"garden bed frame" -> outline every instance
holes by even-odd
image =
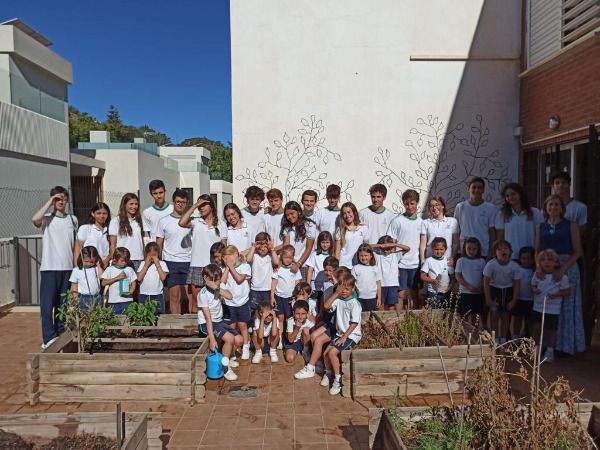
[[[109,412],[87,412],[85,413],[56,413],[0,415],[0,429],[17,434],[24,438],[32,438],[36,440],[51,440],[59,436],[68,436],[83,433],[93,433],[112,438],[117,438],[118,416]],[[157,412],[131,412],[123,414],[124,423],[121,427],[124,433],[120,450],[143,450],[147,449],[156,450],[162,449],[162,443],[160,438],[162,434],[161,413]]]
[[[352,349],[341,352],[342,370],[342,396],[356,398],[367,397],[388,397],[394,394],[404,396],[445,394],[462,392],[465,369],[470,373],[483,364],[483,358],[492,355],[492,348],[471,325],[462,321],[465,337],[472,332],[471,345],[456,345],[449,347],[440,340],[439,346],[417,347],[402,347],[400,342],[396,342],[396,348],[366,349]],[[407,312],[401,311],[386,311],[384,312],[364,312],[362,318],[363,323],[371,318],[386,325],[401,320]],[[411,311],[418,316],[422,311]]]
[[[102,344],[108,344],[111,348],[110,352],[96,353],[77,353],[77,345],[71,334],[67,332],[62,335],[50,346],[41,353],[33,354],[27,369],[29,377],[29,396],[30,404],[47,403],[142,401],[163,401],[184,400],[192,404],[205,402],[206,363],[209,347],[208,339],[171,337],[159,338],[104,338],[97,341]],[[169,349],[175,348],[183,344],[192,347],[189,353],[169,353]]]

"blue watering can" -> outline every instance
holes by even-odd
[[[209,355],[207,358],[207,377],[210,379],[219,379],[223,377],[224,373],[222,363],[223,355],[216,350],[210,350]]]

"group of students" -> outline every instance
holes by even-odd
[[[420,306],[419,290],[426,281],[430,307],[456,307],[465,316],[486,318],[488,313],[499,343],[509,338],[509,321],[514,315],[513,336],[539,331],[540,314],[545,313],[547,360],[552,361],[557,328],[565,326],[563,352],[582,351],[581,298],[574,295],[576,261],[581,255],[579,225],[564,218],[568,210],[558,185],[568,174],[560,174],[553,183],[557,194],[546,199],[543,213],[529,205],[524,189],[514,182],[503,187],[501,209],[483,200],[485,180],[474,177],[468,184],[469,200],[458,204],[451,218],[441,197],[430,197],[427,203],[428,219],[418,217],[419,193],[408,188],[402,195],[403,214],[397,214],[384,207],[387,188],[379,183],[370,188],[371,205],[359,211],[351,201],[340,205],[340,187],[330,184],[326,191],[327,207],[314,210],[319,194],[307,189],[299,202],[284,202],[282,191],[274,188],[266,192],[254,185],[245,190],[246,205],[241,209],[234,203],[225,204],[221,221],[211,195],[203,194],[190,208],[187,191],[176,189],[169,204],[163,181],[153,180],[148,187],[155,203],[141,213],[135,193],[123,196],[117,217],[111,218],[108,206],[100,202],[92,208],[88,223],[77,228],[77,219],[65,213],[69,193],[62,187],[53,188],[50,199],[32,219],[43,231],[41,305],[43,338],[45,347],[61,332],[61,324],[53,315],[58,293],[67,291],[69,281],[82,306],[101,303],[103,288],[108,285],[106,304],[121,314],[132,301],[158,300],[161,314],[165,312],[164,287],[168,288],[169,312],[180,314],[184,297],[189,312],[197,313],[200,333],[209,337],[211,350],[222,340],[228,379],[235,379],[236,351],[239,347],[242,359],[249,359],[251,343],[254,347],[253,362],[259,363],[267,352],[272,362],[278,362],[277,347],[289,363],[300,353],[308,363],[295,377],[313,377],[321,363],[326,370],[322,383],[333,395],[340,392],[339,352],[361,340],[360,319],[362,311]],[[568,205],[577,205],[577,213],[583,218],[581,204],[570,199]],[[562,249],[566,232],[572,245]],[[458,303],[451,294],[458,282]],[[266,197],[269,207],[261,207]],[[53,213],[45,214],[52,205]]]

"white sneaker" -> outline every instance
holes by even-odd
[[[552,351],[546,350],[543,356],[542,360],[545,362],[546,362],[550,363],[554,361],[554,352]]]
[[[330,389],[329,390],[329,394],[332,395],[336,395],[340,393],[341,391],[341,382],[334,379],[333,383]]]
[[[316,364],[315,368],[315,372],[318,374],[322,374],[325,373],[325,369],[324,365],[322,361],[318,361]]]
[[[228,381],[233,381],[237,380],[238,376],[234,373],[230,365],[230,367],[226,373],[224,375],[225,379],[230,380]]]
[[[302,379],[311,378],[315,376],[315,372],[309,369],[305,366],[301,370],[297,372],[294,376],[296,379]]]
[[[57,337],[56,337],[52,339],[45,344],[42,344],[41,347],[42,349],[46,349],[54,342],[59,338]]]
[[[282,350],[283,348],[282,338],[280,338],[277,346],[277,349]]]
[[[262,351],[258,350],[260,351],[256,351],[252,359],[252,363],[257,364],[258,364],[261,362],[262,358]]]
[[[271,349],[269,353],[270,359],[272,363],[277,363],[279,360],[276,350]]]
[[[320,381],[320,386],[327,387],[329,387],[330,383],[330,378],[327,373],[325,373],[322,378],[321,383]]]
[[[245,344],[242,348],[242,353],[241,358],[242,360],[246,360],[250,358],[250,353],[249,344]]]
[[[231,358],[229,362],[229,367],[231,368],[235,368],[239,366],[239,361],[238,363],[236,359]]]

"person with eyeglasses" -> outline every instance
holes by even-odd
[[[564,201],[560,196],[555,194],[546,198],[542,210],[546,221],[536,227],[536,240],[535,247],[537,252],[550,249],[555,251],[559,255],[560,264],[553,274],[553,281],[560,282],[565,274],[568,278],[571,289],[569,294],[563,298],[558,329],[556,350],[570,354],[585,351],[585,343],[584,328],[582,316],[582,309],[580,277],[577,261],[582,255],[582,248],[578,223],[565,219],[566,209]],[[540,273],[538,278],[542,278],[544,274]]]
[[[181,314],[181,300],[182,290],[188,301],[188,311],[193,311],[194,298],[190,287],[187,283],[187,278],[190,266],[192,251],[192,240],[191,229],[180,227],[179,222],[188,204],[188,193],[181,189],[176,189],[172,196],[173,212],[159,219],[153,234],[156,236],[156,242],[160,248],[163,260],[168,268],[168,273],[166,284],[169,291],[169,307],[171,314]]]

